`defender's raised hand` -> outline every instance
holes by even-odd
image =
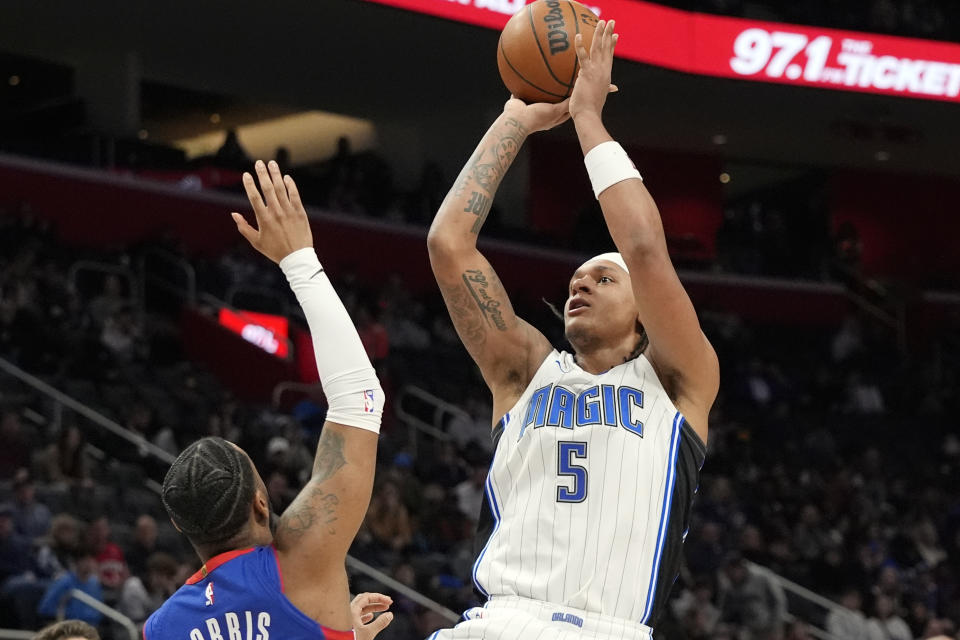
[[[231,213],[239,232],[249,241],[252,246],[278,265],[282,259],[297,250],[313,246],[312,235],[307,216],[295,183],[289,175],[283,177],[276,162],[270,160],[269,167],[261,161],[256,161],[255,168],[263,196],[257,188],[252,175],[245,172],[243,176],[243,184],[254,212],[257,224],[256,229],[249,225],[242,215],[236,212]]]
[[[616,90],[615,86],[610,84],[615,47],[619,34],[614,33],[615,21],[611,20],[607,22],[602,20],[598,23],[589,52],[583,45],[582,34],[577,34],[575,38],[575,46],[580,68],[570,99],[570,115],[575,118],[582,113],[593,113],[600,115],[608,93]]]

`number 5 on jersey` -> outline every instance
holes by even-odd
[[[586,468],[574,463],[574,458],[585,460],[587,455],[587,442],[560,441],[558,452],[558,476],[571,477],[571,486],[557,486],[557,502],[574,503],[579,503],[585,500],[587,493],[587,484],[588,478]]]

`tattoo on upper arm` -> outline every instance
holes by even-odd
[[[339,497],[333,493],[326,493],[312,480],[283,515],[279,523],[279,528],[283,533],[298,538],[319,522],[327,528],[327,534],[336,535],[336,529],[334,524],[337,520],[337,508],[339,504]]]
[[[501,309],[503,302],[497,295],[499,289],[502,293],[502,286],[494,273],[492,285],[494,289],[494,296],[489,293],[491,286],[482,270],[470,269],[463,274],[462,279],[487,323],[493,325],[500,331],[506,331],[508,328]]]
[[[335,493],[326,492],[319,484],[331,477],[346,464],[343,451],[344,439],[342,435],[329,430],[324,430],[319,441],[313,469],[313,474],[307,485],[289,508],[285,511],[278,524],[279,529],[284,533],[298,538],[319,522],[327,527],[327,533],[333,536],[336,532],[334,524],[338,518],[337,509],[340,499]]]
[[[478,350],[484,346],[486,339],[486,328],[468,292],[458,283],[452,286],[440,285],[441,292],[446,304],[455,328],[463,341],[465,347],[469,350]]]
[[[336,473],[346,463],[343,451],[344,439],[342,435],[329,430],[324,430],[321,435],[316,453],[311,481],[322,482]]]

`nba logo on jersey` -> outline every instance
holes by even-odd
[[[375,408],[375,401],[374,390],[366,390],[363,392],[364,400],[363,409],[365,413],[373,413]]]
[[[213,582],[211,581],[207,586],[205,590],[206,601],[205,602],[205,606],[212,606],[214,603],[214,599]]]

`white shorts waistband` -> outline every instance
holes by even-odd
[[[471,609],[464,613],[464,617],[469,620],[496,616],[501,613],[507,613],[511,610],[524,612],[543,622],[554,623],[560,628],[579,629],[586,635],[591,636],[618,638],[625,640],[652,640],[652,628],[634,621],[596,613],[554,603],[513,596],[492,596],[484,606]]]

